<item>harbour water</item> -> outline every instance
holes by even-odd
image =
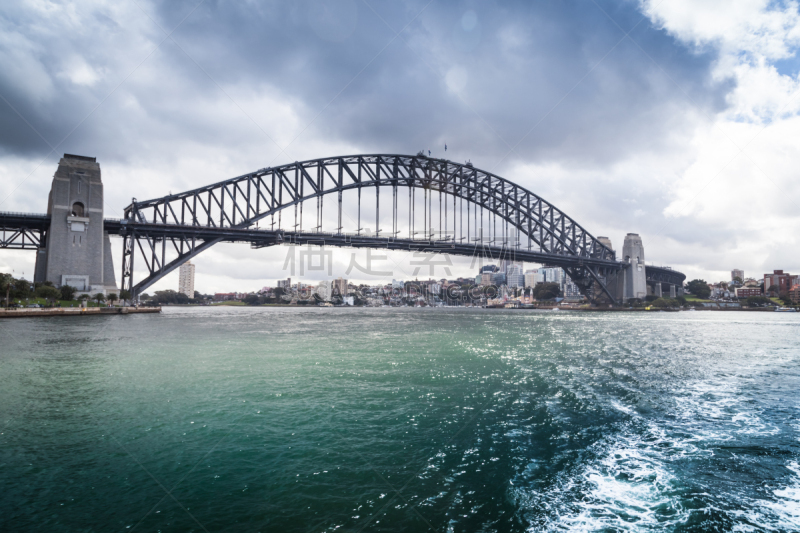
[[[167,308],[159,315],[39,318],[0,321],[0,531],[297,531],[799,531],[800,525],[800,318],[798,314],[727,312],[637,313],[589,313],[423,309]]]

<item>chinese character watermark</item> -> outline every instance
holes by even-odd
[[[331,277],[333,262],[331,250],[325,250],[322,245],[316,247],[310,244],[306,248],[301,250],[299,254],[299,275],[304,275],[306,271],[312,272],[316,271],[321,272],[327,270],[327,274]],[[295,275],[296,264],[298,261],[296,250],[297,246],[288,246],[287,253],[283,267],[283,271],[289,269],[291,277]]]

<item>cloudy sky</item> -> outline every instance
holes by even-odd
[[[43,212],[57,160],[64,152],[96,156],[104,173],[106,217],[118,217],[131,198],[146,199],[196,187],[263,167],[312,158],[357,153],[410,153],[430,149],[433,155],[474,164],[523,185],[563,209],[595,235],[608,235],[617,248],[628,231],[642,234],[648,262],[671,265],[693,278],[726,279],[733,267],[757,277],[776,268],[800,272],[800,185],[796,179],[800,141],[800,91],[798,86],[800,23],[797,2],[750,0],[543,0],[520,2],[330,0],[243,2],[189,0],[184,2],[114,1],[54,2],[31,0],[2,2],[0,22],[0,211]],[[253,290],[284,276],[286,249],[252,250],[244,245],[221,245],[196,258],[198,291]],[[0,252],[0,270],[32,278],[32,252]],[[390,254],[384,264],[405,280],[413,271],[405,254]],[[333,276],[345,275],[351,251],[335,250]],[[453,275],[473,273],[468,261],[454,260]],[[177,275],[170,275],[154,288],[177,288]],[[119,270],[121,243],[115,240],[115,268]],[[349,278],[371,280],[354,270]]]

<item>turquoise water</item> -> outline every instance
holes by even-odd
[[[636,313],[582,313],[421,309],[173,308],[156,315],[4,320],[0,327],[0,531],[298,531],[800,531],[800,315],[735,312]]]

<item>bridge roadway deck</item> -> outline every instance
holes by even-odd
[[[614,269],[621,269],[626,266],[620,262],[568,255],[560,255],[516,248],[512,246],[497,246],[490,242],[461,243],[449,239],[409,239],[351,234],[299,232],[250,228],[221,228],[168,224],[146,223],[132,223],[106,219],[104,228],[111,234],[124,234],[128,231],[135,231],[138,235],[159,238],[196,238],[203,241],[216,240],[220,242],[246,242],[258,248],[282,244],[305,245],[322,245],[339,247],[372,248],[414,252],[441,253],[465,256],[478,256],[495,260],[509,260],[539,263],[557,266],[573,266],[586,265],[601,266]]]
[[[130,223],[117,219],[104,219],[104,228],[109,234],[122,235],[133,229],[139,234],[159,238],[195,238],[202,241],[235,242],[248,243],[255,247],[263,247],[281,244],[314,245],[361,248],[382,248],[390,250],[437,253],[446,253],[464,256],[479,256],[496,260],[506,259],[558,266],[592,265],[621,270],[626,265],[621,262],[537,252],[511,247],[496,246],[492,243],[464,243],[451,240],[419,239],[407,239],[349,234],[294,232],[282,230],[267,230],[255,228],[232,228],[144,223]],[[49,228],[50,215],[0,212],[0,227],[9,229],[22,228],[44,232]],[[686,275],[666,267],[659,267],[647,265],[646,269],[648,281],[682,284]]]

